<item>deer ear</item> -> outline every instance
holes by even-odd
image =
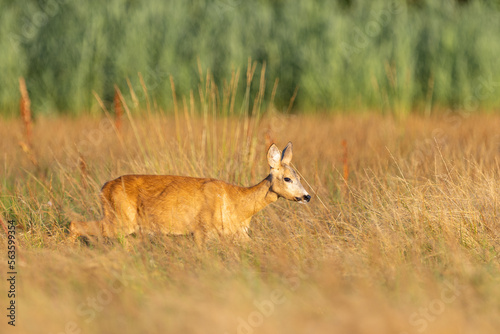
[[[281,164],[281,153],[277,146],[274,144],[272,144],[269,149],[267,155],[268,162],[271,168],[278,168]]]
[[[290,164],[290,163],[292,159],[292,142],[289,142],[283,151],[281,161],[282,164]]]

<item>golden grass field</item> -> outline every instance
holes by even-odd
[[[385,333],[497,333],[500,326],[500,116],[480,114],[471,117],[458,113],[426,118],[419,116],[400,118],[367,114],[344,116],[289,116],[271,112],[259,119],[240,117],[214,119],[179,113],[178,117],[150,114],[126,118],[119,133],[109,118],[38,118],[33,125],[33,144],[29,147],[21,120],[0,121],[1,215],[4,224],[13,219],[17,225],[16,327],[7,326],[7,240],[4,230],[0,231],[0,282],[1,333]],[[150,240],[135,236],[100,244],[66,243],[69,221],[99,219],[101,211],[98,195],[103,183],[125,173],[171,174],[211,177],[246,186],[254,184],[267,175],[266,152],[271,141],[283,148],[290,139],[294,145],[293,163],[303,177],[303,184],[313,197],[308,206],[279,200],[253,218],[250,243],[241,245],[213,239],[200,251],[191,238],[158,236]]]

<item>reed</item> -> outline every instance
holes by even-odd
[[[31,107],[31,103],[24,78],[20,77],[19,80],[19,86],[21,94],[20,104],[20,112],[21,118],[23,122],[25,131],[25,138],[28,146],[32,147],[32,126]]]

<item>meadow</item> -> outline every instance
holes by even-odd
[[[1,121],[1,219],[5,226],[12,219],[17,226],[16,328],[7,325],[5,314],[0,326],[3,333],[323,333],[496,333],[500,322],[499,246],[500,190],[500,115],[444,111],[438,116],[411,115],[406,117],[382,116],[372,112],[353,115],[298,115],[279,113],[268,103],[253,115],[249,109],[222,116],[214,111],[225,105],[231,110],[231,94],[219,100],[210,88],[200,94],[207,100],[179,99],[176,109],[167,115],[149,99],[131,106],[119,93],[122,119],[108,109],[99,117],[40,117],[32,124],[31,145],[20,118]],[[294,145],[294,165],[303,177],[303,183],[313,198],[307,206],[280,200],[253,217],[250,243],[241,245],[219,239],[210,240],[202,250],[188,237],[156,236],[152,239],[133,236],[102,243],[67,243],[67,226],[71,220],[88,220],[100,217],[99,189],[105,181],[127,173],[172,174],[211,177],[246,186],[255,184],[268,174],[265,153],[273,141],[282,148],[290,139]],[[7,237],[2,231],[0,239],[2,277],[7,273]],[[0,303],[6,314],[8,282],[2,278]]]
[[[80,3],[63,0],[0,2],[0,243],[0,333],[383,333],[497,333],[500,326],[500,136],[499,91],[500,84],[499,1],[350,0],[302,2],[260,1],[249,3],[231,0],[184,2],[110,0]],[[199,249],[191,237],[133,235],[99,242],[82,239],[73,244],[68,239],[68,223],[101,218],[99,191],[105,182],[124,174],[165,174],[209,177],[244,186],[254,185],[269,174],[265,153],[273,142],[282,149],[291,140],[294,146],[293,163],[312,198],[307,206],[280,199],[253,217],[248,244],[215,238]],[[16,327],[8,325],[11,302],[15,301]],[[15,229],[15,264],[7,251],[14,246],[11,230]]]

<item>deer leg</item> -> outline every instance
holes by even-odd
[[[97,237],[101,236],[100,222],[96,221],[92,221],[88,222],[71,222],[69,227],[70,233],[69,237],[69,241],[75,242],[77,238],[81,236],[90,237]]]

